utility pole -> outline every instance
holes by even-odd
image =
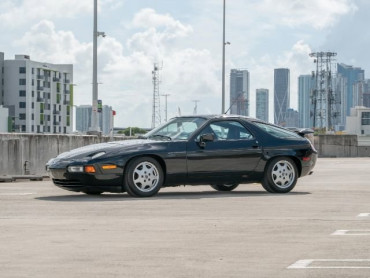
[[[94,0],[94,12],[93,43],[93,72],[92,105],[92,117],[91,126],[89,131],[93,133],[98,133],[100,132],[100,128],[98,122],[98,93],[97,72],[97,40],[98,36],[106,37],[104,32],[98,32],[97,29],[97,0]]]
[[[201,101],[199,100],[192,100],[192,103],[193,101],[195,105],[194,106],[193,114],[196,115],[197,115],[197,103]]]
[[[170,94],[164,94],[160,95],[165,97],[165,122],[167,122],[167,110],[168,112],[167,107],[167,99],[169,95],[170,97]]]
[[[222,115],[225,111],[225,43],[225,11],[226,5],[225,1],[227,0],[223,0],[223,32],[222,51],[222,108],[221,113]]]

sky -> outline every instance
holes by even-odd
[[[222,48],[222,22],[223,0],[189,0],[185,1],[167,0],[98,0],[98,30],[106,32],[106,38],[98,38],[98,69],[99,99],[117,111],[115,126],[124,127],[130,126],[151,127],[153,88],[152,79],[153,63],[157,62],[161,67],[160,94],[168,94],[168,118],[175,117],[180,109],[182,115],[194,114],[194,100],[198,100],[197,114],[217,114],[221,112]],[[270,93],[270,121],[273,121],[273,74],[275,68],[290,68],[290,107],[298,109],[297,80],[299,75],[311,73],[315,68],[309,53],[321,51],[337,52],[337,62],[364,68],[366,78],[370,69],[370,18],[370,1],[366,0],[226,0],[226,41],[231,42],[226,47],[226,108],[229,108],[229,76],[231,68],[246,69],[250,72],[250,116],[255,116],[255,92],[257,88],[268,88]],[[74,65],[74,105],[92,104],[92,50],[93,28],[93,0],[1,0],[0,5],[0,51],[5,53],[5,59],[14,59],[15,54],[28,54],[34,61]],[[164,97],[161,97],[162,120],[164,117]]]

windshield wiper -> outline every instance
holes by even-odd
[[[149,138],[153,138],[157,137],[169,140],[171,140],[173,139],[169,136],[159,134],[155,134],[148,137]]]

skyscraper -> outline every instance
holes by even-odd
[[[267,89],[256,89],[256,116],[257,118],[267,122],[269,121],[269,90]]]
[[[358,81],[363,81],[364,79],[364,74],[365,76],[364,70],[358,67],[349,66],[342,63],[337,65],[338,78],[343,78],[345,87],[343,92],[341,93],[344,95],[344,99],[345,103],[341,103],[344,104],[346,114],[342,116],[349,116],[350,114],[350,108],[354,106],[353,103],[353,85]]]
[[[231,69],[230,80],[230,114],[235,114],[240,115],[249,116],[249,98],[250,96],[249,91],[250,85],[249,74],[248,70]]]
[[[354,83],[353,88],[353,106],[361,106],[370,107],[370,79],[366,79],[364,80],[358,81]]]
[[[289,69],[285,68],[274,69],[274,123],[279,125],[286,126],[286,112],[289,107],[290,103],[290,73]]]
[[[90,105],[81,105],[76,107],[76,130],[83,133],[85,133],[90,130],[89,129],[91,125],[91,118],[92,106]],[[112,119],[113,115],[113,111],[111,106],[104,105],[101,112],[99,113],[98,114],[98,124],[103,135],[109,135],[113,127],[113,123]]]
[[[311,98],[313,88],[314,90],[315,84],[315,80],[312,75],[300,75],[298,78],[298,103],[299,123],[299,127],[305,128],[309,128],[313,127],[313,112],[311,103],[312,99]]]

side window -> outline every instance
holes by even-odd
[[[253,136],[243,125],[236,121],[218,121],[220,122],[215,122],[208,125],[202,130],[198,137],[199,140],[200,135],[206,134],[210,133],[214,135],[215,140],[248,140],[253,139]]]

